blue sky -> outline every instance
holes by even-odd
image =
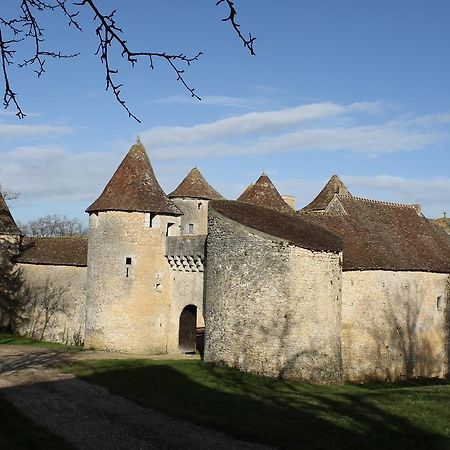
[[[31,70],[11,69],[11,78],[27,117],[20,122],[12,111],[0,112],[0,184],[21,192],[21,197],[11,205],[16,219],[24,221],[47,214],[65,214],[86,220],[84,209],[97,197],[138,134],[142,138],[162,187],[170,193],[193,166],[198,166],[211,184],[228,198],[234,199],[265,170],[283,194],[296,195],[298,208],[311,201],[332,174],[339,174],[354,195],[397,202],[421,203],[428,217],[437,217],[450,210],[450,26],[450,2],[443,0],[408,0],[386,1],[336,0],[235,1],[242,30],[256,35],[255,56],[250,56],[227,23],[220,22],[226,13],[224,6],[215,7],[215,1],[189,2],[178,0],[159,2],[98,0],[98,5],[104,13],[117,8],[117,22],[122,26],[131,48],[192,54],[202,50],[204,55],[187,69],[184,76],[203,101],[190,98],[165,62],[157,61],[153,72],[145,62],[131,70],[116,57],[113,61],[120,71],[117,80],[125,83],[122,92],[128,105],[143,123],[131,120],[109,92],[105,92],[104,71],[95,53],[97,45],[92,14],[79,13],[83,33],[67,28],[65,19],[56,13],[41,16],[47,34],[46,47],[81,54],[72,60],[48,61],[46,74],[38,80]],[[19,1],[0,0],[1,15],[14,15]],[[26,57],[18,47],[18,58]]]

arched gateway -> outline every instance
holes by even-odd
[[[182,353],[195,353],[196,349],[196,339],[197,317],[197,307],[194,305],[187,305],[183,310],[180,316],[179,329],[179,351]]]

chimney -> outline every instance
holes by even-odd
[[[295,196],[289,195],[282,195],[283,200],[294,210],[296,210],[296,200]]]

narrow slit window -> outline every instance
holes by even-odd
[[[126,277],[129,277],[130,275],[130,269],[132,262],[132,258],[130,257],[126,257]]]

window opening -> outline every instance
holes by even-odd
[[[188,233],[190,234],[194,234],[194,224],[190,223],[188,226]]]
[[[171,234],[171,230],[172,232],[171,228],[173,227],[174,223],[167,222],[169,223],[167,223],[166,236],[170,236]]]
[[[130,269],[130,267],[132,263],[132,258],[130,257],[126,257],[126,277],[129,277]]]

